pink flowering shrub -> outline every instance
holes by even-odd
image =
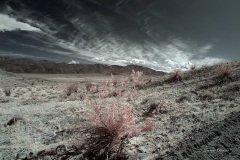
[[[86,144],[88,144],[88,148],[85,156],[96,156],[99,158],[102,156],[117,154],[119,154],[122,150],[123,141],[127,138],[131,137],[139,133],[144,131],[148,131],[152,129],[154,125],[151,118],[146,118],[144,122],[137,125],[135,121],[136,118],[133,111],[134,109],[134,98],[136,94],[136,85],[140,84],[140,78],[143,72],[137,72],[133,71],[132,75],[132,82],[129,81],[127,77],[121,77],[121,84],[119,88],[113,86],[113,75],[109,81],[103,81],[103,90],[99,93],[99,97],[95,100],[86,99],[86,103],[89,108],[85,113],[85,118],[89,124],[89,128],[85,131],[89,135],[86,139]],[[129,94],[132,98],[130,103],[123,102],[125,90],[129,90]],[[109,94],[114,93],[112,92],[116,93],[116,96],[112,97],[112,99],[107,98]]]

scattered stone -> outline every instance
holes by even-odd
[[[7,124],[9,126],[15,125],[17,122],[18,121],[23,121],[25,124],[25,120],[23,118],[19,117],[15,117],[11,119],[10,119]]]
[[[24,160],[27,159],[28,153],[26,152],[21,152],[17,154],[16,159],[20,160]]]
[[[45,156],[44,155],[43,160],[51,160],[53,159],[49,156]]]
[[[59,145],[56,149],[56,153],[59,154],[64,154],[66,151],[66,146],[64,145]]]
[[[201,101],[202,100],[205,100],[209,101],[214,99],[215,97],[213,93],[209,91],[207,91],[203,92],[200,96]]]
[[[178,99],[176,101],[177,103],[181,103],[187,101],[191,101],[191,96],[189,95],[184,95],[182,96]]]
[[[2,99],[1,101],[0,99],[0,103],[7,103],[11,100],[7,99]]]

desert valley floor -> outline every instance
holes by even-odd
[[[142,79],[142,84],[137,90],[135,101],[135,106],[136,123],[142,122],[147,117],[152,117],[155,127],[150,131],[140,133],[130,138],[128,138],[124,147],[124,152],[128,154],[128,159],[137,160],[177,159],[202,160],[212,159],[231,160],[240,160],[240,62],[231,62],[233,70],[229,76],[218,78],[216,71],[217,65],[182,72],[181,81],[168,81],[170,75],[166,74],[161,76],[143,74]],[[86,124],[83,113],[87,109],[83,99],[83,93],[93,99],[98,97],[98,93],[102,90],[101,85],[103,80],[111,79],[111,75],[101,74],[29,74],[11,73],[0,69],[0,159],[8,160],[21,159],[42,159],[46,160],[55,159],[64,159],[75,160],[82,158],[83,151],[80,151],[73,146],[79,146],[83,141],[84,134],[80,131]],[[77,84],[78,87],[77,91],[69,95],[66,94],[66,89],[71,84]],[[120,87],[120,79],[124,74],[114,75],[115,83],[114,88]],[[96,91],[87,91],[87,83],[91,83],[94,86],[99,86]],[[9,87],[11,94],[7,96],[4,90]],[[110,102],[115,97],[107,97]],[[122,100],[128,102],[128,97]],[[130,88],[124,88],[126,92]]]

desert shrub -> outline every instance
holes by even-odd
[[[8,127],[9,126],[15,125],[18,121],[23,121],[25,124],[25,120],[23,118],[19,117],[13,117],[15,118],[11,118],[7,123]]]
[[[158,103],[154,103],[150,105],[147,111],[143,113],[143,116],[151,117],[152,116],[155,114],[159,113],[164,114],[162,113],[167,113],[170,109],[170,105],[174,104],[174,102],[169,100],[162,100]]]
[[[201,101],[202,100],[205,100],[209,101],[214,99],[215,97],[213,93],[209,91],[207,91],[203,92],[200,96]]]
[[[125,103],[122,101],[123,95],[122,90],[127,89],[127,87],[130,83],[130,93],[133,95],[136,93],[135,84],[136,84],[140,74],[133,71],[132,78],[133,76],[133,80],[131,84],[126,77],[121,79],[121,84],[120,89],[114,89],[112,80],[103,82],[103,91],[99,94],[99,98],[95,100],[86,99],[86,103],[88,107],[85,113],[85,118],[89,124],[87,128],[83,131],[87,134],[85,141],[86,148],[85,157],[89,157],[97,159],[112,159],[124,154],[122,153],[124,142],[127,138],[131,137],[141,132],[151,130],[154,125],[151,118],[146,118],[144,122],[138,125],[135,124],[134,104],[130,103]],[[113,92],[113,91],[117,93],[116,97],[113,97],[112,100],[107,99],[108,95]]]
[[[193,63],[190,67],[190,70],[195,70],[196,68],[196,67]]]
[[[85,84],[87,92],[90,92],[94,94],[95,93],[99,92],[99,85],[97,84],[95,84],[91,82],[86,82],[86,84]]]
[[[73,83],[69,85],[68,85],[66,89],[66,95],[69,96],[73,93],[78,91],[78,84],[77,83]]]
[[[240,84],[233,84],[229,86],[228,86],[226,90],[232,92],[236,92],[240,91]]]
[[[181,103],[185,101],[191,101],[191,97],[188,95],[184,95],[180,96],[180,98],[176,100],[177,103]]]
[[[147,84],[152,82],[153,80],[153,78],[151,76],[146,83]]]
[[[4,89],[4,93],[6,96],[10,96],[12,91],[11,92],[11,88],[8,87]]]
[[[1,93],[0,94],[0,104],[3,100],[4,102],[4,99]]]
[[[37,100],[39,97],[39,95],[35,93],[31,92],[31,96],[32,100]]]
[[[66,94],[64,98],[64,96],[60,98],[67,99],[69,101],[74,101],[78,99],[78,97],[80,101],[80,95],[77,94],[77,92],[72,92],[71,94],[67,95]],[[54,96],[53,98],[55,98]]]
[[[115,78],[113,81],[113,85],[116,86],[117,86],[118,80]]]
[[[146,112],[144,112],[143,116],[145,116],[149,117],[153,115],[154,111],[158,108],[158,104],[156,103],[152,103],[154,104],[151,104]]]
[[[94,93],[98,93],[99,91],[99,85],[97,84],[93,84],[93,86],[92,86],[90,91],[94,94]]]
[[[89,92],[93,86],[94,85],[90,82],[86,82],[86,86],[85,84],[86,88],[86,90]]]
[[[143,72],[137,71],[136,73],[133,69],[133,73],[131,75],[131,79],[132,85],[135,91],[137,87],[139,89],[142,88],[143,84],[143,82],[140,78],[143,74]]]
[[[217,76],[222,78],[227,77],[232,73],[233,68],[232,64],[228,63],[224,63],[222,64],[216,68],[216,70]]]
[[[169,83],[174,82],[182,81],[182,74],[181,70],[178,69],[173,71],[169,74],[169,78],[165,81]]]

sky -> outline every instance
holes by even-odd
[[[133,64],[145,66],[154,69],[168,72],[178,68],[185,70],[193,64],[197,66],[205,65],[209,65],[230,60],[239,60],[240,42],[240,22],[239,18],[240,12],[239,8],[240,4],[240,0],[140,0],[107,0],[103,1],[99,0],[37,0],[33,1],[29,0],[0,0],[0,55],[5,55],[19,57],[26,57],[36,59],[46,59],[58,62],[77,63],[101,63],[111,65],[126,65]]]

